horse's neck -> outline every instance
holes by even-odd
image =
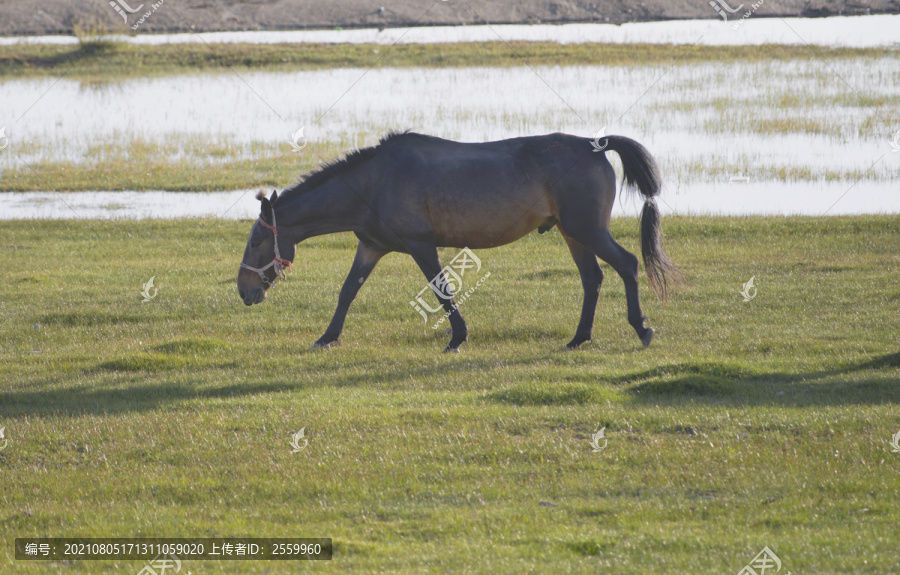
[[[351,231],[358,220],[356,212],[361,201],[346,184],[341,184],[336,178],[312,190],[308,191],[293,198],[283,206],[279,206],[278,213],[279,221],[284,218],[290,230],[291,239],[296,243],[311,237],[333,233]]]

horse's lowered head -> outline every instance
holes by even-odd
[[[245,305],[249,306],[265,301],[268,288],[276,283],[277,279],[285,274],[284,270],[289,269],[295,254],[295,244],[281,234],[277,222],[274,205],[278,197],[276,190],[267,200],[262,190],[257,196],[261,203],[261,211],[260,216],[251,229],[237,277],[238,292]]]

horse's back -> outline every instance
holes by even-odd
[[[592,154],[588,139],[562,134],[518,138],[480,143],[464,143],[410,133],[398,138],[389,151],[389,158],[379,179],[391,183],[382,188],[384,194],[389,194],[388,203],[410,214],[422,214],[440,246],[494,247],[515,241],[558,215],[560,205],[585,206],[593,211],[601,209],[599,203],[590,199],[599,167],[602,173],[604,163],[609,166],[604,154]]]

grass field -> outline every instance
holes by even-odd
[[[837,48],[782,45],[742,46],[680,46],[661,44],[561,44],[554,42],[493,42],[379,45],[373,44],[206,44],[135,45],[87,37],[77,45],[49,45],[45,44],[0,46],[0,78],[55,77],[61,74],[87,83],[112,81],[130,78],[218,72],[259,70],[286,71],[331,69],[345,67],[457,67],[542,65],[591,65],[674,64],[687,65],[706,62],[728,63],[733,62],[784,61],[873,59],[896,56],[898,50],[891,48]]]
[[[192,573],[390,572],[412,573],[736,573],[767,545],[792,573],[889,573],[897,570],[896,526],[900,521],[900,457],[887,443],[900,429],[900,356],[898,352],[900,216],[817,218],[665,218],[668,251],[690,282],[662,306],[641,281],[643,304],[658,337],[646,351],[626,322],[623,284],[607,265],[592,344],[565,352],[580,312],[581,286],[563,242],[556,231],[478,254],[491,276],[463,306],[471,337],[459,355],[441,354],[444,337],[423,333],[423,321],[408,305],[426,282],[407,256],[390,255],[379,265],[351,310],[340,347],[308,350],[327,325],[356,243],[350,234],[314,239],[299,246],[293,277],[275,287],[264,306],[243,307],[233,283],[250,222],[218,221],[0,221],[0,381],[0,421],[9,444],[0,452],[0,523],[8,541],[0,550],[0,573],[135,573],[141,564],[102,562],[45,565],[12,559],[12,536],[183,536],[332,537],[336,555],[330,563],[187,562]],[[615,219],[613,233],[626,248],[638,252],[637,221]],[[598,426],[606,426],[607,449],[594,454],[588,442]],[[305,426],[309,445],[292,455],[290,436]],[[137,292],[152,275],[159,293],[146,304]],[[748,303],[737,292],[754,275],[759,293]]]

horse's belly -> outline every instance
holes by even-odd
[[[421,185],[410,188],[424,191],[422,207],[439,245],[453,247],[487,248],[500,246],[517,240],[534,230],[551,216],[556,216],[552,198],[543,182],[547,179],[532,165],[523,165],[508,154],[490,155],[483,152],[470,161],[459,161],[448,164],[435,161],[430,171],[423,171]]]
[[[496,247],[516,241],[537,228],[549,218],[554,215],[548,202],[541,196],[526,202],[512,202],[505,206],[491,206],[469,209],[459,209],[454,212],[447,210],[432,215],[432,224],[437,242],[441,246],[480,249]]]

